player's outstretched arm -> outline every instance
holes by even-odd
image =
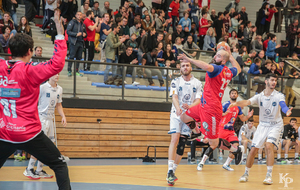
[[[240,121],[244,121],[243,122],[248,120],[249,118],[253,116],[254,110],[252,109],[253,110],[249,111],[247,116],[246,116],[243,114],[238,117],[242,120]]]
[[[172,101],[176,109],[176,113],[178,117],[179,116],[182,114],[182,111],[179,104],[178,96],[179,95],[176,94],[172,95]]]
[[[213,72],[214,71],[214,67],[211,65],[207,63],[200,60],[196,60],[191,58],[189,58],[184,54],[180,54],[179,56],[178,54],[178,59],[182,60],[184,62],[189,62],[204,70],[209,72]]]
[[[280,101],[279,104],[281,107],[282,112],[283,112],[287,115],[285,116],[289,116],[293,113],[292,112],[293,107],[289,109],[284,101]]]
[[[230,104],[228,108],[228,109],[235,106],[244,107],[251,105],[251,101],[249,100],[241,100],[243,101],[239,101],[235,103]]]
[[[57,103],[56,105],[58,113],[59,113],[62,118],[61,123],[62,121],[63,126],[66,127],[67,123],[67,121],[65,115],[63,111],[63,108],[61,103]]]
[[[52,76],[60,72],[63,68],[65,64],[65,59],[67,52],[67,48],[66,41],[63,34],[64,34],[64,29],[62,25],[62,18],[60,18],[60,13],[59,11],[55,11],[54,15],[54,19],[56,26],[57,30],[57,34],[54,47],[54,52],[52,57],[49,61],[45,62],[37,63],[38,62],[31,63],[27,63],[28,67],[28,76],[30,76],[32,81],[35,85],[39,85],[43,82],[48,79]]]

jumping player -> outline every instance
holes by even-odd
[[[237,117],[239,117],[243,122],[248,120],[253,114],[253,109],[246,117],[243,113],[241,107],[234,107],[228,108],[231,103],[235,103],[238,97],[238,91],[235,89],[231,89],[229,93],[230,97],[229,101],[223,103],[222,108],[223,106],[223,116],[221,122],[220,120],[219,138],[227,140],[229,142],[235,146],[239,146],[239,141],[237,136],[234,130],[234,124]],[[230,167],[231,160],[232,161],[233,160],[235,156],[231,153],[229,153],[229,155],[226,161],[223,165],[223,169],[225,169],[229,171],[235,170]]]
[[[54,19],[58,35],[56,37],[53,56],[49,61],[43,62],[29,62],[33,53],[33,40],[29,35],[21,33],[17,34],[9,40],[9,45],[11,52],[12,60],[8,61],[4,60],[0,60],[0,68],[1,82],[0,87],[1,91],[0,96],[1,100],[0,109],[0,167],[2,167],[8,157],[17,149],[23,150],[34,156],[43,163],[49,166],[55,172],[57,184],[60,190],[70,190],[71,188],[67,165],[64,158],[56,147],[49,138],[45,135],[41,129],[41,123],[39,119],[38,106],[40,84],[59,72],[64,68],[67,51],[66,41],[63,35],[64,31],[60,17],[60,11],[56,10],[54,14]]]
[[[191,73],[192,69],[191,63],[187,62],[181,62],[180,69],[182,76],[177,78],[173,80],[171,84],[170,95],[172,98],[172,105],[170,119],[170,131],[167,133],[171,134],[171,142],[169,148],[169,152],[167,181],[169,185],[174,185],[174,183],[177,179],[174,174],[177,167],[181,160],[187,140],[191,133],[191,129],[184,123],[180,119],[180,115],[188,109],[200,103],[200,99],[203,91],[201,82],[197,79],[193,77]],[[177,145],[177,155],[175,149]]]
[[[38,106],[39,116],[44,134],[48,136],[53,143],[55,142],[54,131],[55,131],[54,127],[55,107],[56,107],[58,112],[62,118],[62,123],[65,128],[67,123],[66,118],[64,114],[62,104],[61,105],[62,99],[62,87],[57,84],[59,78],[59,74],[56,74],[49,79],[49,81],[40,86],[40,92]],[[36,171],[34,171],[34,167],[36,160],[32,155],[29,161],[28,165],[23,174],[27,177],[31,179],[47,178],[51,178],[54,176],[47,173],[43,169],[43,163],[39,161],[38,162]]]
[[[255,104],[259,104],[259,124],[255,133],[252,143],[252,147],[248,155],[246,163],[245,173],[241,177],[239,181],[242,182],[248,182],[249,172],[254,162],[255,156],[259,148],[263,148],[264,142],[265,144],[266,151],[267,157],[267,174],[265,179],[262,183],[269,185],[273,184],[272,177],[272,173],[274,162],[274,151],[273,149],[275,144],[277,149],[283,133],[283,120],[281,115],[280,108],[286,115],[290,117],[292,108],[290,110],[287,106],[285,102],[285,98],[283,94],[275,90],[277,82],[277,75],[272,73],[268,73],[265,78],[266,87],[265,90],[249,99],[237,102],[230,105],[230,107],[238,106],[243,107]]]
[[[201,123],[201,132],[209,139],[209,143],[210,147],[206,150],[202,160],[197,167],[198,170],[202,170],[204,163],[209,156],[213,151],[213,150],[219,146],[221,149],[228,150],[237,154],[236,159],[235,157],[236,164],[240,164],[242,153],[241,148],[233,146],[227,141],[223,139],[219,139],[219,123],[222,117],[222,106],[221,102],[223,95],[225,89],[232,78],[236,76],[241,70],[239,65],[231,54],[229,49],[227,53],[225,50],[221,50],[216,53],[211,64],[206,63],[200,60],[196,60],[189,58],[183,54],[178,56],[178,58],[184,61],[189,62],[206,71],[205,85],[203,94],[201,98],[201,103],[189,109],[181,116],[181,120],[185,123],[189,123],[195,121]],[[232,64],[234,68],[228,68],[225,64],[229,60]]]

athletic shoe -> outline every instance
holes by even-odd
[[[190,162],[192,164],[197,164],[197,160],[194,158],[192,158]]]
[[[53,175],[48,174],[43,170],[39,172],[36,171],[36,173],[35,171],[36,175],[37,175],[41,177],[42,178],[53,178]]]
[[[268,185],[269,185],[273,184],[272,177],[271,175],[267,174],[265,180],[264,179],[263,184]]]
[[[76,76],[78,76],[82,77],[83,75],[78,72],[76,72]]]
[[[245,164],[247,160],[247,158],[243,158],[242,163]]]
[[[294,161],[295,164],[299,164],[300,162],[299,158],[295,158]]]
[[[283,164],[292,164],[293,162],[293,161],[286,159],[281,162]]]
[[[173,170],[169,170],[168,174],[167,175],[167,179],[166,179],[169,185],[172,186],[175,184],[173,183],[179,179],[174,175]]]
[[[245,173],[240,177],[239,182],[247,182],[248,180],[249,175],[246,173]]]
[[[23,173],[23,175],[33,180],[37,180],[40,179],[40,176],[39,176],[35,174],[34,169],[32,169],[28,170],[27,167]]]
[[[68,77],[71,77],[72,76],[72,72],[70,70],[68,73]]]
[[[21,158],[20,154],[16,154],[18,155],[14,155],[15,162],[16,161],[22,161],[22,156]]]
[[[218,163],[216,159],[212,158],[214,159],[209,159],[209,163],[213,164],[217,164]]]
[[[266,160],[262,159],[258,159],[258,164],[266,164]]]
[[[238,149],[235,155],[235,165],[240,165],[242,161],[242,158],[244,150],[244,146],[240,145],[238,148]]]
[[[22,154],[22,160],[26,160],[26,158],[25,154]]]
[[[197,170],[200,171],[204,170],[203,169],[203,164],[198,163],[200,164],[197,165]]]
[[[225,165],[225,164],[221,167],[224,169],[230,171],[234,171],[234,169],[232,169],[229,165]]]
[[[282,163],[283,159],[279,158],[281,159],[276,159],[277,164],[278,163]]]
[[[136,86],[140,84],[140,83],[135,81],[131,84],[134,86]]]

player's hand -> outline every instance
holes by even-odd
[[[228,108],[228,109],[232,107],[236,106],[236,103],[231,103]]]
[[[289,117],[292,113],[292,111],[293,107],[291,108],[286,112],[286,116]]]
[[[60,17],[60,11],[55,11],[54,14],[54,21],[56,25],[57,35],[63,35],[64,33],[64,29],[62,23],[62,17]]]
[[[248,112],[248,118],[252,117],[254,112],[253,108],[252,110]]]
[[[229,113],[229,109],[227,109],[227,111],[222,115],[224,116],[228,114]]]
[[[178,110],[176,110],[176,115],[179,116],[182,114],[182,110],[180,109]]]
[[[66,127],[67,123],[66,117],[62,117],[62,121],[61,122],[64,127]]]
[[[190,62],[190,59],[184,54],[179,54],[177,58],[180,60],[182,60],[184,62]]]
[[[190,108],[188,104],[184,103],[182,104],[182,108],[184,108],[186,110]]]
[[[203,141],[203,143],[207,144],[209,141],[207,138],[204,138]]]

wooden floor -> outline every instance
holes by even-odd
[[[269,186],[263,185],[262,181],[264,180],[266,173],[266,165],[254,165],[250,172],[250,177],[248,183],[238,183],[239,178],[244,172],[245,165],[235,166],[231,166],[236,170],[231,172],[222,169],[222,165],[205,165],[204,171],[196,171],[196,165],[180,165],[177,170],[176,175],[179,179],[176,183],[174,187],[178,188],[195,189],[206,189],[210,190],[214,189],[233,190],[258,190],[262,189],[266,190],[283,189],[292,189],[297,190],[300,186],[300,181],[297,179],[300,174],[300,165],[275,165],[273,171],[273,178],[274,184]],[[95,183],[95,189],[99,189],[102,183],[111,184],[112,186],[115,184],[122,184],[133,185],[131,189],[140,189],[135,187],[137,185],[163,187],[168,187],[165,179],[167,170],[167,165],[161,165],[151,164],[149,165],[121,165],[89,166],[69,166],[70,179],[72,183]],[[3,167],[0,171],[0,177],[1,181],[10,181],[12,184],[15,181],[31,181],[23,176],[24,167]],[[280,172],[284,175],[289,174],[285,177],[289,177],[293,179],[292,183],[288,184],[288,188],[284,188],[284,183],[279,183],[280,177],[279,178]],[[51,179],[35,181],[35,183],[44,182],[55,182],[55,178]],[[45,167],[45,170],[49,173],[53,173],[49,168]]]

